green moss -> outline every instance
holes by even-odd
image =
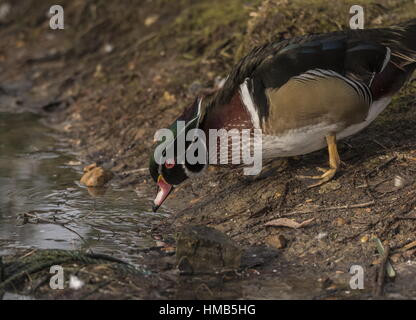
[[[189,6],[178,15],[173,24],[169,28],[170,34],[174,33],[178,40],[179,49],[187,53],[186,57],[193,59],[203,56],[205,57],[209,56],[215,52],[222,54],[226,57],[227,55],[222,49],[229,47],[231,43],[242,39],[242,34],[246,28],[246,24],[249,18],[249,12],[255,9],[261,1],[255,0],[250,2],[239,0],[230,0],[226,1],[220,0],[214,0],[210,1],[199,1]]]

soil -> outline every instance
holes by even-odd
[[[132,186],[148,193],[150,207],[155,190],[154,183],[145,170],[155,131],[168,126],[199,92],[214,88],[236,62],[254,46],[273,39],[283,39],[297,35],[348,29],[349,8],[358,1],[298,1],[274,0],[252,1],[192,0],[84,1],[61,1],[65,14],[65,30],[51,30],[46,12],[53,3],[47,0],[21,0],[11,2],[11,12],[0,20],[0,107],[43,114],[81,156],[86,165],[95,162],[113,173],[115,181],[121,186]],[[338,144],[344,167],[332,181],[319,188],[308,189],[308,181],[298,180],[295,176],[316,173],[315,168],[327,166],[327,154],[325,150],[300,157],[274,160],[264,164],[263,172],[255,177],[243,176],[241,168],[210,168],[205,176],[184,182],[165,202],[172,215],[151,231],[173,246],[172,234],[189,225],[205,225],[223,232],[248,252],[254,251],[258,261],[246,263],[243,279],[235,284],[235,294],[245,287],[243,298],[373,298],[374,276],[380,265],[381,258],[372,239],[376,237],[390,247],[390,258],[397,273],[396,281],[387,283],[384,296],[388,298],[416,298],[416,284],[413,279],[416,273],[415,247],[405,246],[416,240],[416,180],[416,79],[412,79],[396,96],[391,105],[369,128]],[[147,265],[162,277],[170,277],[169,288],[162,288],[162,281],[156,281],[158,294],[150,295],[137,291],[131,295],[119,293],[118,298],[172,298],[236,297],[205,290],[201,283],[210,284],[210,280],[177,276],[173,271],[176,262],[167,254],[156,251],[168,260],[165,271],[156,258]],[[416,6],[413,0],[360,0],[365,10],[365,28],[387,26],[416,17]],[[351,265],[361,265],[365,271],[365,291],[349,290],[349,272]],[[264,226],[268,222],[284,216],[300,223],[313,218],[312,222],[300,228]],[[292,284],[291,288],[275,285],[283,280]],[[263,285],[257,287],[247,279],[254,278]],[[305,294],[289,295],[294,287]],[[101,294],[85,298],[106,298],[105,290]]]

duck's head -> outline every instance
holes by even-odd
[[[205,140],[200,137],[195,135],[196,130],[191,129],[199,129],[202,117],[202,112],[201,108],[202,98],[197,98],[195,101],[169,128],[158,130],[155,135],[156,142],[151,151],[149,163],[149,170],[152,177],[158,186],[158,192],[153,204],[153,210],[155,213],[175,187],[190,177],[201,174],[207,165],[207,155],[205,145]],[[196,150],[196,156],[200,152],[204,152],[205,161],[195,163],[187,158],[187,151],[196,149],[191,147],[195,142],[199,142],[198,147]],[[184,142],[183,147],[179,144]],[[199,160],[203,157],[200,154]]]

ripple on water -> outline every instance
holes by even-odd
[[[154,246],[154,241],[149,236],[145,236],[152,225],[166,217],[167,213],[154,214],[148,211],[150,206],[150,200],[139,196],[132,190],[119,190],[110,186],[102,196],[91,196],[86,189],[78,183],[82,170],[81,166],[67,164],[77,163],[74,155],[62,143],[58,144],[55,133],[41,124],[38,118],[31,114],[16,114],[0,113],[0,254],[15,248],[52,248],[67,249],[88,248],[98,252],[114,255],[127,261],[134,262],[127,254],[133,250]],[[19,226],[19,218],[24,212],[46,219],[69,223],[67,224],[75,233],[58,225],[43,223],[25,223]]]

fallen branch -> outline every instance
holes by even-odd
[[[312,218],[299,223],[290,219],[284,218],[277,218],[279,219],[275,219],[266,223],[265,226],[286,227],[297,229],[308,226],[309,225],[313,222],[315,218]]]
[[[72,221],[61,222],[54,220],[46,218],[39,217],[35,214],[33,214],[26,212],[27,213],[23,213],[23,217],[26,218],[30,218],[38,220],[36,222],[36,223],[40,222],[48,224],[51,224],[58,225],[66,229],[71,232],[75,233],[76,235],[80,237],[81,240],[85,241],[85,240],[78,232],[67,226],[65,225],[67,224],[71,222]],[[34,223],[27,220],[25,220],[27,224],[28,223]]]
[[[143,173],[147,174],[149,171],[149,169],[147,168],[140,168],[138,169],[134,169],[122,172],[122,174],[130,174],[139,173]]]
[[[337,206],[318,208],[309,209],[305,210],[293,211],[283,215],[284,216],[290,216],[296,214],[302,214],[318,212],[323,211],[327,211],[345,209],[362,208],[371,206],[375,204],[375,201],[371,201],[367,202],[358,204],[353,204],[349,205],[349,204],[341,206]]]

